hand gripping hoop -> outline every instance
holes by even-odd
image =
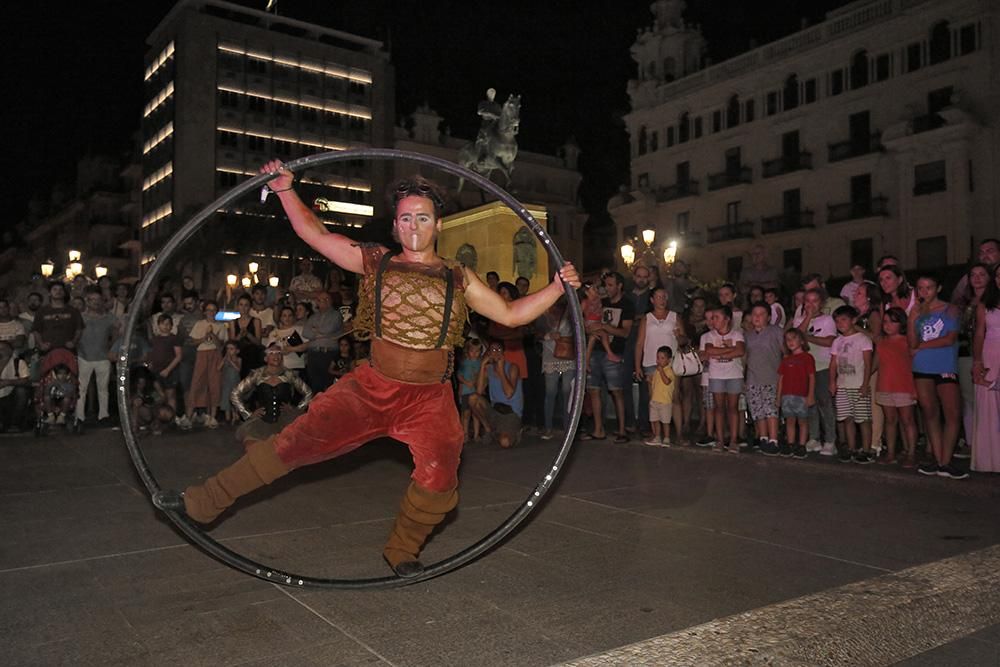
[[[581,307],[572,287],[564,285],[572,320],[576,351],[575,360],[577,377],[571,396],[570,420],[563,443],[550,467],[519,508],[494,530],[479,541],[452,556],[427,566],[421,575],[406,579],[395,576],[361,579],[316,578],[282,571],[246,558],[219,543],[202,530],[200,526],[184,515],[173,512],[165,513],[191,542],[229,566],[261,579],[289,586],[340,589],[382,589],[403,586],[436,577],[470,562],[498,544],[534,510],[553,484],[570,451],[582,411],[585,386],[583,379],[585,341],[583,336]],[[511,209],[542,243],[554,267],[563,267],[564,260],[549,235],[515,198],[483,176],[446,160],[413,152],[375,148],[351,150],[316,154],[287,163],[286,167],[293,172],[333,162],[359,159],[378,160],[406,160],[428,165],[470,181],[496,197]],[[133,303],[142,303],[169,260],[212,216],[246,194],[261,187],[279,174],[273,173],[259,175],[237,186],[199,212],[168,241],[137,288]],[[134,308],[128,313],[117,374],[118,388],[117,397],[125,442],[136,469],[151,496],[161,490],[132,432],[127,385],[132,335],[139,320],[141,308]]]

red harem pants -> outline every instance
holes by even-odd
[[[445,492],[457,487],[457,473],[464,437],[450,383],[408,384],[386,377],[368,365],[361,365],[311,401],[307,412],[281,431],[276,437],[275,448],[278,457],[291,469],[319,462],[343,455],[378,437],[388,436],[407,444],[414,461],[412,480],[421,487],[434,492]]]

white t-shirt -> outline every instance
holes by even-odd
[[[276,326],[274,319],[274,310],[270,307],[265,307],[261,310],[257,310],[251,305],[250,312],[252,315],[260,320],[262,330]]]
[[[743,358],[727,359],[712,356],[708,371],[708,379],[741,379],[744,375]],[[701,336],[700,349],[704,350],[709,344],[716,348],[729,347],[735,347],[737,343],[741,343],[745,340],[742,331],[733,325],[727,334],[722,335],[712,329]]]
[[[847,336],[840,336],[834,340],[830,352],[836,358],[837,380],[837,388],[858,389],[862,386],[864,368],[864,351],[874,351],[871,339],[863,333],[858,332]]]
[[[264,345],[265,349],[272,343],[282,344],[296,332],[304,343],[308,341],[302,334],[302,326],[295,325],[286,329],[274,329],[264,340]],[[305,368],[305,359],[302,353],[294,352],[289,352],[283,355],[285,368],[292,369],[301,369]]]
[[[204,339],[197,347],[198,351],[222,349],[228,336],[226,323],[222,322],[212,322],[202,319],[193,325],[189,336],[194,339],[202,339],[206,337],[210,329],[214,332],[220,343],[215,343]]]
[[[13,318],[7,322],[0,322],[0,341],[13,341],[19,336],[26,336],[25,328],[22,322],[17,318]]]
[[[838,335],[834,319],[828,315],[819,315],[812,319],[806,333],[810,336],[823,338]],[[830,365],[831,347],[826,347],[813,343],[809,343],[809,351],[815,360],[816,372],[828,370]],[[805,318],[804,315],[793,318],[793,327],[797,328]]]

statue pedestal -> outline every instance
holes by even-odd
[[[442,228],[437,241],[439,255],[449,258],[455,258],[460,247],[467,244],[473,247],[477,254],[476,272],[485,283],[487,271],[498,272],[501,281],[513,283],[520,275],[530,280],[530,292],[535,292],[549,283],[553,272],[549,267],[549,258],[541,243],[512,210],[501,202],[491,202],[478,207],[442,218]],[[515,255],[515,235],[522,229],[527,231],[533,245],[535,259],[533,272],[529,275],[523,271],[525,264],[522,250],[521,262]],[[544,206],[524,204],[526,208],[542,227],[547,229],[547,212]]]

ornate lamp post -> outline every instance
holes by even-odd
[[[46,279],[50,278],[53,274],[55,266],[52,260],[48,259],[42,263],[40,268],[41,274]]]

